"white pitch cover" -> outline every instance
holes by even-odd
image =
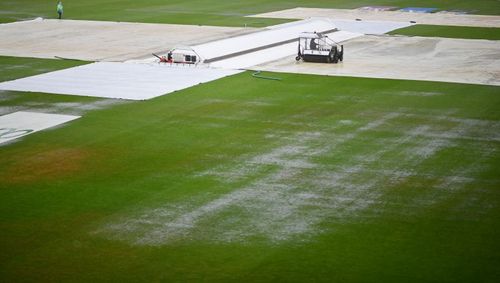
[[[200,66],[189,65],[181,66],[171,66],[167,64],[143,64],[129,63],[99,62],[67,69],[0,83],[0,89],[6,90],[50,93],[109,98],[117,98],[135,100],[146,100],[199,84],[211,81],[241,72],[236,70],[213,69]]]

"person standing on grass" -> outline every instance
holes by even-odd
[[[57,8],[57,12],[59,16],[59,19],[61,19],[63,14],[63,6],[62,1],[58,1]]]

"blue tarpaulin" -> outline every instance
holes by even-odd
[[[408,7],[398,10],[401,11],[406,12],[423,13],[430,13],[434,12],[438,10],[438,8],[434,8],[416,7]]]

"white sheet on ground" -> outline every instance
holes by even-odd
[[[22,137],[26,135],[62,124],[79,118],[80,116],[65,115],[28,112],[24,112],[20,111],[2,116],[0,116],[0,144]]]
[[[38,92],[73,95],[138,100],[149,99],[179,90],[241,72],[236,70],[213,69],[204,67],[151,64],[142,64],[122,63],[100,62],[43,74],[6,82],[0,83],[0,89],[18,91]]]

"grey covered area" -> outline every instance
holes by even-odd
[[[40,58],[50,58],[59,57],[91,61],[123,61],[134,59],[150,57],[152,52],[161,52],[182,45],[192,45],[252,32],[254,28],[244,28],[182,25],[166,24],[154,24],[119,22],[70,20],[52,20],[39,19],[35,20],[4,24],[0,24],[0,55]]]
[[[254,69],[270,71],[311,74],[401,79],[465,83],[489,85],[500,85],[500,41],[439,38],[392,36],[371,36],[367,35],[350,40],[344,43],[346,50],[343,63],[337,64],[324,64],[296,62],[292,55],[288,58],[259,65]]]

